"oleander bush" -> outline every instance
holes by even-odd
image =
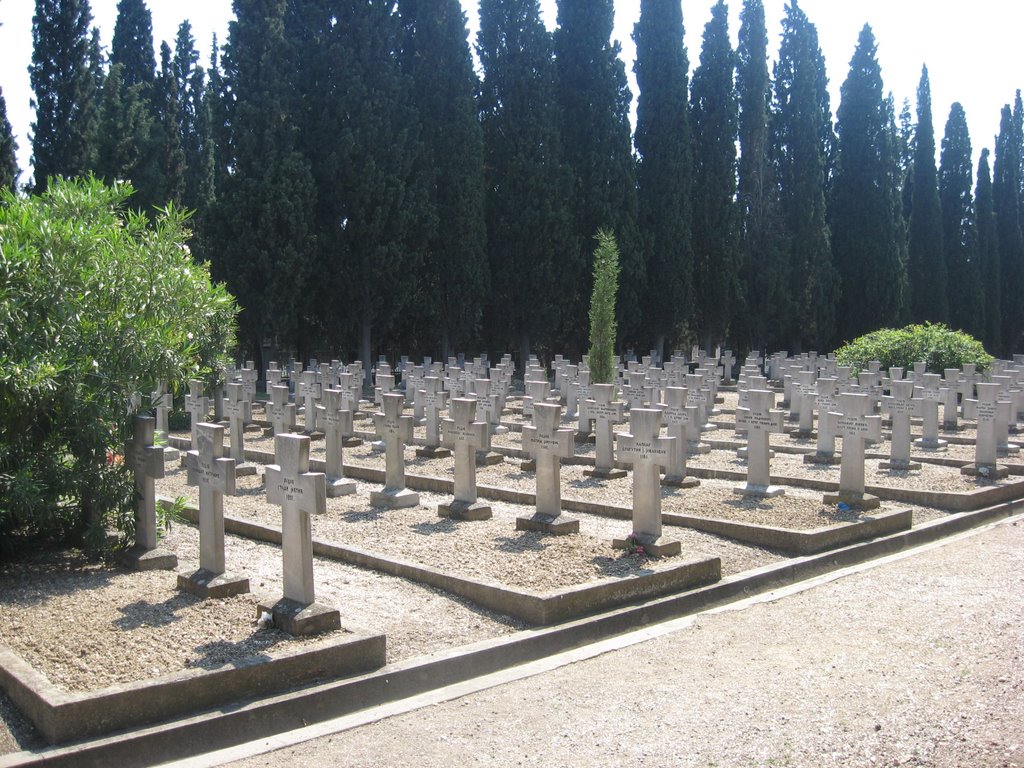
[[[223,286],[212,283],[207,265],[195,263],[188,250],[187,214],[170,206],[151,222],[124,205],[133,190],[125,183],[110,187],[91,179],[76,181],[53,180],[43,196],[17,197],[6,191],[0,199],[0,554],[10,550],[15,537],[40,537],[102,549],[112,528],[127,536],[133,526],[134,486],[119,456],[134,413],[149,406],[149,395],[159,379],[177,383],[192,377],[211,377],[234,345],[236,303]]]
[[[979,372],[986,370],[992,362],[992,356],[986,352],[982,343],[965,332],[953,330],[942,324],[911,325],[897,329],[882,329],[857,338],[836,351],[836,359],[839,365],[852,366],[854,374],[867,367],[868,361],[877,360],[881,362],[883,371],[893,366],[912,369],[914,362],[926,361],[928,371],[941,374],[947,368],[962,368],[965,363],[975,363]]]

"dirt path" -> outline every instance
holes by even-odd
[[[934,768],[1008,768],[1024,766],[1024,522],[1004,525],[768,603],[702,617],[686,629],[549,672],[276,752],[233,763],[236,768],[276,765],[389,766],[699,766],[928,766]]]

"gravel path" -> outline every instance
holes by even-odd
[[[931,768],[1020,768],[1024,757],[1024,524],[1005,524],[980,534],[852,575],[774,602],[698,618],[690,628],[549,672],[280,751],[232,763],[233,768],[255,768],[266,765],[405,766],[571,766],[581,768],[616,766],[793,766],[859,768],[882,766],[927,766]]]

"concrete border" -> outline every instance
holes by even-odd
[[[116,685],[89,693],[72,693],[59,688],[5,645],[0,645],[0,686],[49,743],[59,743],[101,735],[128,728],[178,717],[201,710],[262,695],[276,694],[316,680],[335,679],[379,668],[386,664],[385,635],[349,632],[344,638],[330,645],[310,650],[287,650],[275,658],[255,658],[211,670],[191,669],[148,680]]]
[[[633,577],[578,585],[541,594],[494,583],[456,576],[434,568],[331,542],[313,539],[313,551],[316,555],[395,576],[436,588],[467,599],[485,608],[520,619],[536,626],[543,626],[575,619],[638,600],[646,600],[716,582],[721,579],[721,561],[718,557],[687,560],[672,567]],[[225,532],[256,540],[280,545],[281,529],[224,515]],[[190,505],[185,507],[184,516],[193,523],[197,522],[198,510]],[[172,503],[169,499],[162,498],[158,501],[167,508]]]
[[[397,664],[360,677],[317,685],[271,698],[248,702],[228,711],[205,713],[126,734],[74,745],[0,756],[0,768],[46,764],[60,768],[105,768],[115,764],[123,768],[150,765],[154,754],[164,761],[195,756],[360,711],[549,656],[654,623],[669,620],[790,585],[838,569],[919,546],[1012,516],[1024,506],[1022,500],[930,521],[916,528],[821,554],[797,558],[724,579],[713,585],[544,629],[530,630]]]

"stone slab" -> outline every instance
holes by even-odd
[[[634,538],[616,538],[612,540],[612,549],[626,550],[638,545],[642,546],[646,555],[657,557],[674,556],[681,553],[681,542],[663,536],[655,537],[638,533]]]
[[[902,462],[883,461],[879,463],[879,468],[883,470],[898,471],[916,471],[922,469],[922,463],[913,461]]]
[[[136,545],[118,554],[117,559],[122,565],[132,570],[139,571],[162,570],[174,570],[179,563],[175,553],[158,548],[150,550],[140,546]]]
[[[626,477],[628,473],[627,470],[618,468],[602,469],[595,468],[584,469],[583,476],[601,479],[617,479]]]
[[[693,477],[687,476],[683,478],[662,477],[661,481],[661,485],[675,488],[686,489],[698,487],[700,484],[700,480]]]
[[[391,508],[405,508],[419,505],[419,494],[409,489],[403,489],[397,492],[383,491],[375,491],[370,493],[370,501],[372,506],[381,506]]]
[[[423,447],[417,448],[415,452],[416,456],[421,458],[438,459],[451,457],[452,453],[450,449],[438,446],[433,448],[427,447]]]
[[[250,592],[250,585],[248,577],[241,576],[230,573],[224,573],[218,575],[204,569],[200,569],[188,576],[179,573],[177,580],[178,588],[204,599],[218,599]]]
[[[774,485],[760,485],[748,483],[744,483],[741,485],[732,489],[735,494],[746,497],[767,498],[779,496],[785,494],[785,488]]]
[[[478,501],[471,503],[456,500],[448,503],[438,505],[438,517],[448,518],[465,521],[480,521],[490,519],[492,515],[492,509],[490,505]]]
[[[837,454],[827,455],[812,453],[803,456],[803,463],[815,465],[837,465],[841,463],[841,456]]]
[[[840,503],[846,503],[851,509],[865,511],[876,509],[880,507],[881,502],[878,497],[868,493],[859,494],[841,491],[837,493],[828,493],[823,495],[823,502],[827,505],[836,505]]]
[[[521,516],[516,518],[516,530],[523,531],[532,531],[555,535],[564,535],[577,534],[579,530],[579,520],[563,513],[556,517],[536,512],[533,516]]]
[[[337,610],[318,603],[306,605],[284,597],[274,603],[262,600],[257,607],[257,621],[265,614],[271,614],[275,627],[293,636],[306,636],[330,632],[341,629],[340,614]]]
[[[1004,479],[1010,474],[1008,466],[996,465],[989,466],[983,465],[979,465],[972,463],[961,468],[961,474],[973,477],[981,477],[989,479]]]
[[[482,452],[477,450],[475,458],[476,465],[477,467],[500,465],[504,462],[504,455],[495,451]]]

